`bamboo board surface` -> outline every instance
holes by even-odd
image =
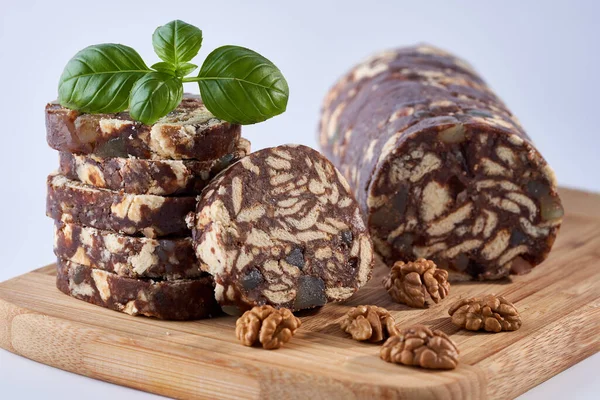
[[[379,264],[370,283],[345,304],[327,305],[318,311],[300,313],[303,324],[293,339],[282,349],[271,351],[241,346],[234,337],[235,317],[189,322],[167,322],[141,317],[133,317],[91,305],[64,295],[54,287],[54,266],[38,269],[0,284],[0,347],[36,361],[93,378],[172,397],[185,398],[425,398],[446,399],[515,397],[600,350],[600,195],[564,189],[561,193],[566,211],[565,221],[549,259],[529,274],[498,282],[453,284],[448,299],[425,310],[412,309],[392,302],[381,286],[381,280],[387,269]],[[339,329],[338,323],[349,307],[361,304],[377,304],[390,310],[401,327],[421,323],[448,333],[460,348],[460,366],[452,371],[437,372],[389,364],[379,359],[379,345],[354,342]],[[461,330],[451,324],[446,310],[455,299],[486,293],[502,294],[516,304],[523,318],[523,327],[517,331],[496,334],[478,333]]]

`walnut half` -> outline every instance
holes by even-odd
[[[393,316],[385,308],[374,306],[361,305],[350,310],[340,324],[341,329],[347,333],[351,334],[353,339],[360,341],[379,342],[390,336],[394,336],[398,333]]]
[[[453,304],[448,311],[452,318],[452,322],[456,325],[471,330],[476,331],[482,329],[489,332],[512,331],[519,329],[522,323],[519,313],[513,304],[501,296],[491,295],[476,297],[460,300]]]
[[[417,325],[400,331],[398,335],[390,337],[384,344],[380,352],[380,356],[384,361],[411,366],[418,366],[429,369],[455,369],[458,363],[458,349],[454,342],[444,333],[438,330],[433,331],[425,326],[421,325]]]
[[[449,291],[448,272],[442,269],[438,269],[433,261],[420,258],[413,262],[405,263],[401,261],[396,262],[391,269],[389,276],[385,278],[383,283],[385,288],[393,299],[397,302],[405,304],[411,307],[423,308],[426,304],[426,294],[436,303],[445,298]]]
[[[236,322],[236,337],[246,346],[252,346],[259,341],[264,349],[275,349],[279,348],[285,343],[289,341],[301,324],[300,319],[294,316],[289,309],[276,309],[271,306],[266,305],[264,306],[256,306],[242,315]]]

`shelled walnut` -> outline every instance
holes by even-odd
[[[519,329],[522,323],[519,313],[513,304],[501,296],[491,295],[462,299],[453,304],[448,311],[452,318],[452,322],[456,325],[466,329],[476,331],[482,329],[489,332],[512,331]]]
[[[421,325],[414,326],[400,331],[398,335],[390,337],[384,344],[380,352],[380,356],[384,361],[411,366],[418,366],[429,369],[455,369],[458,363],[458,349],[454,342],[444,333],[438,330],[433,331],[425,326]]]
[[[438,269],[433,261],[420,258],[413,262],[405,263],[401,261],[396,262],[390,271],[389,276],[384,279],[383,283],[385,288],[393,299],[397,302],[405,304],[411,307],[422,308],[426,306],[426,297],[428,294],[432,301],[436,303],[445,298],[449,291],[448,272],[442,269]]]
[[[391,336],[397,335],[398,333],[393,316],[385,308],[374,306],[361,305],[350,310],[340,324],[341,329],[347,333],[351,334],[353,339],[360,341],[379,342]]]
[[[252,346],[259,341],[264,349],[275,349],[279,348],[285,343],[289,341],[301,324],[300,319],[294,316],[289,309],[276,309],[271,306],[266,305],[264,306],[256,306],[242,315],[236,322],[236,337],[246,346]]]

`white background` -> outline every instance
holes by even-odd
[[[287,113],[260,125],[245,127],[243,132],[253,143],[253,149],[293,142],[316,146],[316,135],[321,99],[336,79],[358,61],[377,50],[425,41],[453,52],[469,60],[519,118],[543,154],[555,170],[562,185],[600,191],[599,121],[600,65],[600,1],[376,1],[181,1],[60,1],[0,0],[0,124],[1,146],[0,247],[2,258],[0,281],[52,262],[52,222],[44,216],[45,178],[57,165],[57,154],[45,145],[44,104],[55,98],[58,79],[66,62],[79,50],[87,45],[105,42],[118,42],[137,48],[149,65],[158,60],[151,47],[151,34],[157,26],[178,18],[203,28],[204,42],[197,64],[215,47],[226,44],[249,46],[272,60],[284,73],[292,90]],[[145,397],[139,393],[79,377],[23,360],[0,349],[0,396],[19,393],[20,398],[47,397],[78,398]],[[527,398],[592,397],[600,392],[596,374],[600,367],[599,355],[526,394]],[[197,87],[190,83],[186,90],[197,92]]]

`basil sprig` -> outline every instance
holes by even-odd
[[[156,29],[152,38],[154,50],[161,60],[149,68],[134,49],[120,44],[102,44],[90,46],[77,53],[67,64],[59,81],[58,100],[65,107],[88,113],[114,113],[129,109],[131,117],[146,124],[151,124],[175,109],[182,99],[184,82],[198,82],[202,98],[208,110],[219,118],[232,123],[245,124],[258,123],[282,113],[286,110],[289,93],[288,85],[280,70],[270,61],[254,51],[238,46],[224,46],[216,49],[207,56],[197,76],[187,76],[199,67],[190,62],[197,54],[202,44],[202,30],[178,19]]]

